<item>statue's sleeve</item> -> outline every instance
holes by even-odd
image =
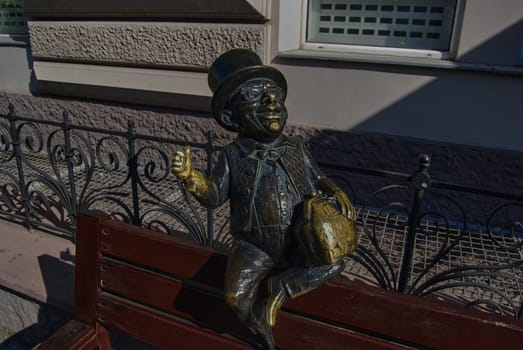
[[[203,185],[196,191],[191,193],[200,203],[209,208],[215,208],[223,204],[228,199],[229,193],[230,171],[227,159],[226,158],[225,152],[221,152],[209,176],[205,178]]]

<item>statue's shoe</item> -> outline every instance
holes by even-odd
[[[253,307],[249,324],[249,328],[251,332],[255,334],[258,342],[256,349],[261,350],[275,350],[273,336],[271,327],[269,327],[267,322],[265,305],[259,299]]]
[[[269,279],[268,283],[268,287],[270,295],[266,307],[266,316],[267,322],[270,327],[275,327],[277,319],[277,314],[287,297],[287,295],[281,280],[278,276],[274,276]]]

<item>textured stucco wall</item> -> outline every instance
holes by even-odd
[[[186,66],[204,68],[210,65],[217,55],[226,50],[234,48],[251,48],[263,57],[265,51],[266,29],[264,25],[191,23],[97,22],[29,22],[29,31],[31,39],[32,53],[35,58],[49,58],[64,61],[95,61],[128,64]]]

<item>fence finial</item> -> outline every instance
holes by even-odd
[[[419,157],[419,164],[420,170],[424,170],[429,168],[431,163],[431,159],[430,155],[426,154],[421,154]]]

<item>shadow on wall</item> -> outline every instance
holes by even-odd
[[[28,88],[29,88],[30,93],[34,95],[35,94],[37,93],[37,81],[34,69],[34,60],[33,58],[31,46],[29,45],[26,51],[29,70],[30,70],[30,79]]]
[[[523,77],[495,76],[474,72],[460,72],[438,71],[435,80],[356,126],[355,130],[370,131],[392,135],[411,135],[416,138],[473,145],[486,145],[491,148],[523,150],[523,144],[520,132],[523,128],[521,117],[521,99],[523,95]]]
[[[481,63],[488,62],[489,64],[513,66],[520,63],[523,35],[523,14],[520,15],[521,20],[510,26],[471,50],[460,55],[459,62],[474,63]]]

